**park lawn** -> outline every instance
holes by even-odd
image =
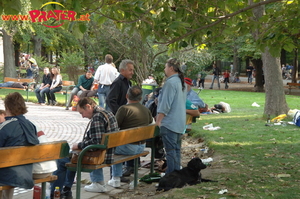
[[[19,92],[23,97],[26,101],[26,98],[27,92],[22,90],[6,89],[0,89],[0,99],[4,99],[7,94],[15,92]],[[59,93],[55,93],[56,99],[57,103],[58,101],[58,106],[65,106],[65,99],[66,95],[64,94]],[[36,103],[38,102],[34,91],[30,91],[29,94],[28,101],[31,102]]]
[[[213,162],[211,168],[214,170],[208,178],[219,182],[202,183],[195,186],[189,186],[183,189],[176,189],[161,198],[207,198],[212,199],[227,198],[258,198],[269,199],[267,198],[289,199],[300,198],[299,183],[299,179],[300,165],[299,161],[300,153],[299,127],[291,125],[283,126],[265,126],[266,120],[263,116],[265,96],[263,93],[235,91],[203,90],[200,94],[201,98],[212,107],[221,101],[231,104],[232,113],[204,115],[192,126],[192,136],[203,138],[211,151],[215,151],[212,157],[218,156],[219,161]],[[299,96],[286,95],[286,99],[290,109],[300,109]],[[220,126],[221,130],[211,131],[202,130],[203,126],[211,123],[215,126]],[[218,192],[223,189],[227,189],[228,193],[220,196]],[[261,107],[252,107],[252,102],[256,102]],[[287,118],[283,121],[290,121],[293,119]]]

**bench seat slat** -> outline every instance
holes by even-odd
[[[95,170],[100,168],[109,167],[109,166],[125,162],[129,160],[135,159],[136,158],[145,156],[149,154],[149,151],[145,151],[141,153],[136,155],[114,155],[114,162],[112,164],[108,164],[92,165],[82,165],[82,171],[90,171]],[[71,170],[76,170],[77,164],[67,163],[66,166]]]
[[[140,141],[155,137],[154,136],[154,134],[156,126],[154,125],[151,125],[147,126],[140,127],[134,128],[132,128],[115,132],[103,134],[102,143],[103,144],[105,144],[106,137],[109,137],[107,145],[106,144],[107,148],[111,148],[123,145]],[[143,133],[143,132],[147,132],[148,133]]]
[[[57,180],[58,177],[55,175],[51,175],[45,178],[37,179],[34,180],[34,184],[37,184],[45,182],[50,182],[56,180]],[[15,187],[12,186],[0,186],[0,191],[5,190],[7,190]]]

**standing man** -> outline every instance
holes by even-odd
[[[171,172],[175,170],[180,170],[181,162],[181,146],[180,141],[182,133],[185,129],[186,125],[186,106],[185,108],[186,100],[186,89],[184,79],[184,75],[182,69],[181,69],[179,60],[172,58],[167,61],[164,71],[167,78],[158,97],[158,100],[156,124],[160,127],[160,132],[164,146],[166,151],[167,167],[166,174]]]
[[[252,84],[252,73],[254,69],[254,68],[251,63],[250,63],[248,67],[246,68],[248,79],[248,84]]]
[[[211,89],[213,89],[214,80],[216,79],[218,84],[218,88],[220,89],[220,80],[219,82],[220,69],[215,65],[217,64],[213,64],[213,75],[212,82],[210,88]]]
[[[94,79],[92,75],[92,72],[88,70],[85,75],[81,75],[79,78],[78,83],[73,89],[70,94],[69,97],[66,108],[66,110],[69,110],[69,108],[73,99],[74,95],[76,95],[76,93],[79,97],[83,91],[86,91],[91,89]]]
[[[108,54],[105,57],[105,62],[107,62],[103,65],[100,65],[97,70],[95,74],[95,80],[97,80],[99,84],[98,89],[98,91],[99,105],[104,108],[104,103],[108,94],[110,87],[113,82],[118,76],[119,74],[116,68],[112,65],[113,63],[113,59],[112,55]]]
[[[130,78],[131,80],[134,73],[134,64],[133,60],[125,59],[120,64],[119,68],[120,74],[115,80],[110,87],[110,90],[106,99],[106,103],[109,109],[110,109],[115,115],[120,106],[125,105],[127,102],[126,95],[128,88],[132,86],[131,85]]]
[[[40,86],[40,87],[35,90],[35,93],[38,100],[38,103],[42,105],[45,105],[45,94],[49,92],[50,90],[50,86],[52,82],[51,77],[51,75],[48,67],[45,67],[43,71],[44,71],[44,73],[41,85]]]
[[[152,123],[153,119],[150,110],[140,103],[142,96],[142,89],[137,86],[133,86],[128,89],[126,96],[128,103],[120,107],[116,113],[116,117],[120,130],[141,126],[146,126]],[[115,154],[118,155],[133,155],[138,154],[143,152],[145,148],[145,141],[141,142],[133,143],[116,147]],[[108,181],[108,185],[115,187],[115,188],[120,187],[121,178],[123,174],[122,173],[122,163],[118,164],[112,166],[112,178]]]

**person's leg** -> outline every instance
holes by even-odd
[[[45,103],[46,102],[45,99],[45,94],[49,92],[50,91],[49,87],[42,89],[40,92],[41,103]]]
[[[175,133],[163,126],[161,126],[160,129],[160,134],[161,134],[164,145],[166,151],[167,167],[166,174],[171,172],[175,170],[179,170],[180,168],[180,156],[178,156],[179,151],[180,153],[180,149],[178,146],[178,138],[180,134]]]
[[[214,74],[212,78],[212,82],[210,88],[211,89],[212,89],[214,84],[214,81],[216,77]]]
[[[138,154],[143,152],[145,148],[145,144],[136,145],[132,144],[128,144],[124,145],[116,147],[115,154],[128,155],[133,155]],[[108,184],[114,187],[120,187],[120,178],[122,175],[122,163],[114,165],[112,165],[112,179],[108,181]]]
[[[99,107],[100,105],[103,109],[104,108],[105,98],[105,89],[104,91],[105,87],[104,89],[105,86],[103,85],[99,85],[98,89],[98,93]]]
[[[102,192],[106,192],[107,190],[104,181],[103,170],[102,168],[100,169],[95,170],[90,173],[90,176],[92,183],[91,185],[86,185],[84,188],[85,191],[92,192],[97,192],[95,193]]]
[[[76,95],[78,93],[79,89],[80,88],[74,87],[71,92],[68,99],[67,103],[67,107],[70,107],[71,105],[72,100],[75,94]]]
[[[92,97],[96,96],[97,92],[98,91],[88,91],[86,95],[86,97]]]
[[[41,90],[39,88],[41,87],[39,87],[35,89],[35,94],[38,101],[38,103],[43,103],[41,97],[41,93],[40,95]]]
[[[204,90],[204,85],[205,79],[202,79],[202,87]]]
[[[52,105],[56,105],[57,103],[56,98],[54,93],[57,92],[58,92],[62,89],[61,85],[60,87],[57,87],[51,90],[50,89],[50,93],[49,91],[52,101]]]
[[[58,159],[57,162],[57,170],[53,172],[53,175],[56,175],[58,177],[57,180],[52,183],[50,183],[51,185],[51,190],[50,188],[51,194],[51,196],[54,192],[56,186],[60,187],[60,191],[62,191],[62,188],[65,182],[67,173],[67,167],[64,165],[69,162],[70,162],[70,158],[66,157],[68,158]]]
[[[217,74],[216,78],[218,85],[219,90],[220,89],[220,85],[219,76]]]

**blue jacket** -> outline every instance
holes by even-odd
[[[22,115],[18,115],[20,116],[6,117],[6,121],[0,124],[0,147],[21,146],[26,146],[40,144],[37,136],[36,127],[28,120]],[[0,184],[4,185],[8,185],[27,189],[31,189],[34,185],[32,177],[32,164],[26,164],[28,165],[14,166],[15,167],[1,168],[0,171]],[[10,155],[15,155],[14,153]]]
[[[186,122],[186,88],[183,92],[182,89],[182,84],[178,74],[171,75],[173,76],[168,77],[162,88],[161,92],[158,98],[158,102],[157,113],[163,113],[165,116],[161,122],[161,126],[163,126],[172,131],[176,133],[180,133],[180,134],[184,131]]]

